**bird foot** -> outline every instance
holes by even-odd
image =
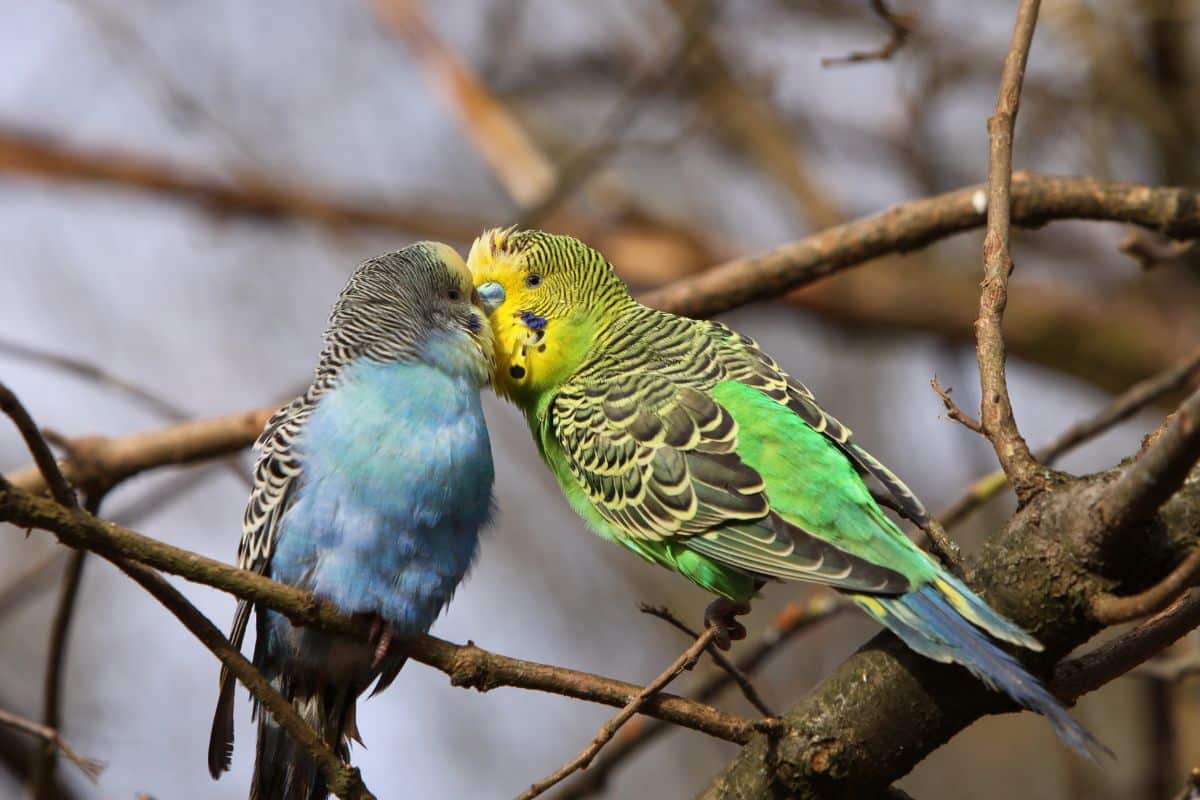
[[[714,628],[719,631],[712,642],[721,650],[729,650],[732,641],[745,639],[747,635],[747,628],[736,620],[737,616],[749,613],[752,607],[746,602],[735,602],[723,597],[715,600],[705,609],[704,619],[706,627]]]
[[[369,642],[373,649],[373,654],[371,666],[372,670],[377,669],[385,658],[393,642],[393,636],[389,627],[382,617],[377,615],[372,620],[369,638]]]

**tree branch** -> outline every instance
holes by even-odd
[[[145,589],[161,603],[234,674],[262,706],[308,754],[318,766],[330,792],[343,800],[374,800],[374,796],[366,787],[357,768],[343,761],[299,715],[293,707],[241,653],[232,645],[215,625],[187,601],[185,597],[153,570],[118,557],[111,559],[115,565]]]
[[[365,788],[357,769],[346,764],[320,738],[281,694],[229,643],[215,626],[154,571],[114,553],[101,553],[145,588],[162,603],[225,664],[316,762],[331,792],[345,800],[374,800],[374,796]],[[90,494],[86,510],[79,507],[76,496],[55,462],[46,443],[24,406],[6,386],[0,383],[0,410],[10,417],[22,435],[40,468],[44,479],[54,492],[58,510],[98,522],[96,515],[103,493]],[[64,662],[66,634],[72,612],[85,550],[80,549],[75,558],[75,570],[66,574],[63,594],[55,621],[47,673],[45,715],[54,722],[45,726],[56,731],[59,682]],[[49,747],[40,755],[33,771],[33,789],[36,797],[48,797],[51,790],[54,765],[54,751]],[[0,477],[0,494],[19,491]]]
[[[746,674],[714,645],[710,645],[706,651],[714,663],[721,669],[725,671],[738,686],[747,702],[765,717],[775,717],[776,713],[769,708]],[[694,639],[700,638],[701,634],[690,627],[665,606],[658,606],[643,603],[638,606],[642,612],[663,620],[680,631]]]
[[[826,57],[821,59],[821,67],[839,66],[868,61],[888,60],[905,45],[914,25],[913,17],[897,14],[890,9],[883,0],[869,0],[874,13],[888,25],[890,33],[887,40],[878,48],[868,51],[857,51],[841,57]]]
[[[744,673],[752,673],[784,645],[800,634],[850,608],[849,604],[834,599],[829,592],[817,591],[807,603],[789,603],[780,611],[752,645],[743,645],[735,666]],[[583,775],[555,795],[555,800],[581,800],[604,791],[611,775],[632,756],[673,728],[667,722],[638,718],[627,725],[617,739]],[[702,682],[690,695],[699,702],[709,702],[734,683],[732,675],[727,672],[718,672]]]
[[[1036,453],[1037,461],[1050,467],[1064,454],[1124,421],[1156,401],[1188,384],[1200,371],[1200,349],[1196,349],[1188,358],[1164,371],[1129,388],[1093,417],[1073,425]],[[947,528],[957,524],[971,512],[996,495],[1008,482],[1002,469],[974,481],[962,497],[939,515],[940,522]]]
[[[1033,489],[1034,474],[1038,465],[1018,429],[1008,392],[1005,369],[1006,354],[1001,325],[1007,300],[1008,280],[1013,268],[1009,245],[1010,233],[1013,135],[1026,64],[1041,0],[1022,0],[1002,73],[1000,90],[995,113],[988,119],[989,157],[987,201],[987,229],[983,247],[984,275],[976,325],[977,349],[981,386],[981,404],[980,423],[1020,500],[1025,501]]]
[[[87,554],[84,550],[71,553],[63,576],[57,605],[52,623],[43,682],[42,718],[45,729],[57,731],[61,726],[61,700],[63,676],[65,672],[68,637]],[[52,779],[55,767],[57,747],[53,741],[47,740],[44,748],[35,756],[31,783],[33,796],[39,800],[52,800],[54,787]]]
[[[115,149],[96,150],[65,145],[44,134],[0,128],[0,171],[67,183],[85,182],[133,189],[182,200],[215,214],[235,214],[269,220],[300,220],[328,226],[368,226],[401,231],[433,238],[467,242],[486,225],[485,221],[466,218],[459,212],[435,212],[428,209],[391,208],[378,202],[357,202],[328,199],[326,191],[307,187],[269,182],[254,174],[235,175],[233,182],[224,182],[168,162]]]
[[[553,773],[532,785],[529,789],[518,796],[516,800],[532,800],[576,771],[585,769],[622,726],[636,714],[644,705],[684,671],[692,669],[696,662],[722,631],[716,627],[709,627],[665,670],[622,708],[620,712],[603,725],[591,742],[576,756]]]
[[[774,299],[786,292],[883,255],[909,252],[986,223],[984,186],[976,185],[929,198],[902,203],[874,215],[839,225],[758,256],[737,259],[644,294],[641,302],[675,313],[693,317],[709,317],[755,301]],[[1089,178],[1050,177],[1018,172],[1012,179],[1012,223],[1035,228],[1055,219],[1080,219],[1127,222],[1180,238],[1200,235],[1200,190],[1105,182]]]
[[[0,521],[51,531],[66,545],[91,550],[109,559],[124,558],[216,588],[281,612],[296,625],[311,625],[366,642],[370,634],[367,621],[348,617],[298,589],[155,540],[83,512],[66,509],[52,501],[13,486],[0,484]],[[422,636],[405,643],[409,657],[448,674],[452,684],[486,691],[503,685],[548,692],[622,708],[643,687],[582,672],[511,658],[485,651],[470,643],[460,646],[429,636]],[[759,725],[695,702],[662,693],[649,702],[642,712],[729,741],[743,743],[749,740]]]
[[[1090,652],[1063,662],[1056,668],[1052,685],[1055,694],[1069,701],[1095,690],[1134,669],[1200,626],[1200,591],[1193,590],[1169,609],[1142,623],[1117,638],[1102,645]]]
[[[856,653],[783,717],[789,724],[784,735],[772,744],[757,736],[711,785],[703,797],[746,800],[776,796],[817,797],[874,796],[979,716],[1015,710],[1010,700],[988,689],[961,668],[937,664],[910,651],[891,634],[882,634]],[[1036,637],[1046,646],[1045,654],[1020,654],[1034,674],[1047,674],[1054,662],[1102,629],[1091,613],[1092,599],[1103,594],[1134,594],[1163,580],[1200,542],[1200,480],[1189,480],[1159,509],[1155,523],[1132,530],[1105,526],[1098,539],[1092,511],[1126,472],[1115,471],[1078,478],[1056,474],[1046,491],[1034,495],[986,545],[971,575],[973,587],[996,609]],[[1064,665],[1056,687],[1067,700],[1125,673],[1195,627],[1200,616],[1200,599],[1195,592],[1124,639]],[[1155,446],[1174,451],[1164,440],[1178,441],[1165,431]]]
[[[258,436],[276,407],[272,406],[208,419],[189,421],[147,432],[119,438],[89,437],[71,440],[74,449],[63,465],[63,471],[72,482],[93,491],[98,489],[109,490],[120,482],[146,470],[167,465],[180,465],[203,461],[236,452],[250,445]],[[46,485],[41,471],[34,465],[5,476],[15,486],[34,492],[45,491]]]
[[[1130,465],[1092,511],[1094,522],[1092,537],[1099,538],[1109,531],[1119,531],[1149,518],[1179,489],[1200,457],[1200,390],[1197,390],[1178,410],[1155,441]]]
[[[104,762],[80,756],[61,736],[55,728],[40,724],[0,708],[0,725],[41,739],[45,747],[61,753],[70,761],[78,767],[91,782],[95,783],[104,767]]]

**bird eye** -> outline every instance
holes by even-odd
[[[461,298],[461,292],[456,289],[450,289],[447,294],[448,299],[453,302],[458,302]]]
[[[536,288],[542,284],[542,277],[538,274],[528,274],[524,281],[526,287],[531,289]]]

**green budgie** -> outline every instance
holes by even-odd
[[[810,580],[839,589],[918,653],[940,662],[956,662],[1024,706],[1046,716],[1064,741],[1083,753],[1101,748],[1034,676],[988,637],[1040,651],[1039,642],[991,608],[904,536],[874,501],[864,477],[878,480],[908,517],[922,523],[929,518],[921,503],[895,475],[852,440],[850,431],[818,406],[810,390],[788,375],[750,339],[720,323],[679,317],[638,304],[601,254],[572,238],[535,231],[492,230],[475,241],[467,258],[479,297],[492,322],[497,345],[493,386],[523,411],[539,449],[572,506],[595,531],[649,561],[675,571],[718,596],[705,620],[726,630],[723,644],[746,633],[732,617],[749,611],[749,602],[768,580]]]

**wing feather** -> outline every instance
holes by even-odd
[[[634,539],[656,541],[672,537],[705,556],[736,569],[766,578],[815,581],[857,591],[895,593],[908,589],[908,581],[899,573],[850,554],[772,512],[763,477],[737,455],[738,426],[732,415],[709,394],[657,372],[629,371],[582,387],[564,386],[550,405],[549,422],[564,452],[569,470],[596,509],[614,527]],[[786,402],[788,379],[761,381],[760,390],[778,392],[781,402]],[[581,410],[590,402],[592,412]]]

